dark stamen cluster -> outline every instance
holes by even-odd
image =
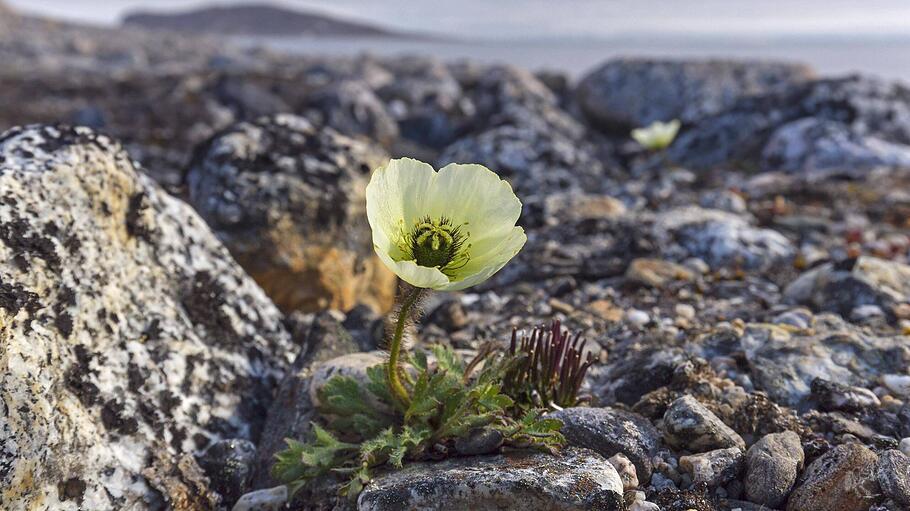
[[[562,408],[575,406],[584,399],[577,397],[586,372],[593,363],[593,357],[590,352],[583,358],[586,342],[579,333],[572,337],[568,331],[563,331],[559,320],[554,320],[549,328],[543,326],[534,328],[529,336],[523,335],[519,336],[517,330],[513,330],[509,351],[510,355],[524,355],[520,362],[505,375],[503,389],[527,389],[524,396],[514,396],[520,400],[536,406],[550,407],[554,405]]]
[[[451,220],[445,217],[435,220],[427,216],[417,221],[405,240],[406,247],[409,254],[418,265],[428,267],[435,267],[440,269],[444,272],[460,268],[466,261],[466,256],[463,251],[467,237],[459,225],[454,225]]]

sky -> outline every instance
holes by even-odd
[[[812,36],[816,35],[861,36],[910,36],[910,0],[528,0],[336,0],[324,1],[302,0],[274,0],[269,3],[312,10],[404,30],[437,33],[465,38],[496,39],[599,38],[652,33],[754,36]],[[213,3],[203,0],[3,0],[19,10],[73,20],[104,24],[116,24],[125,12],[137,9],[163,11],[188,9]],[[260,3],[264,0],[219,0],[219,4]]]

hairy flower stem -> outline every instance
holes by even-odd
[[[387,377],[390,389],[402,405],[406,407],[410,404],[410,397],[407,390],[402,383],[400,379],[400,374],[402,370],[400,366],[400,353],[404,331],[408,318],[413,312],[416,304],[422,294],[423,289],[415,287],[406,293],[399,311],[395,329],[389,347],[389,362],[387,366]]]

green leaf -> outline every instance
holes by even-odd
[[[436,359],[436,364],[439,370],[445,371],[455,377],[462,378],[464,373],[464,367],[461,358],[451,348],[440,345],[434,345],[432,349]]]
[[[363,437],[367,437],[376,433],[393,422],[392,418],[384,414],[376,402],[372,402],[368,399],[368,395],[357,380],[347,376],[339,376],[335,375],[319,390],[320,412],[324,414],[333,415],[333,428],[337,431],[355,432]],[[380,392],[378,383],[373,382],[372,378],[378,378],[378,370],[371,368],[367,371],[371,381],[367,388],[372,393]]]

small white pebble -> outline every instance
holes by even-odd
[[[675,311],[676,315],[690,320],[695,318],[696,310],[692,305],[688,304],[680,303],[675,306]]]
[[[893,393],[903,397],[910,396],[910,375],[885,374],[882,378],[882,384]]]
[[[645,501],[634,501],[630,507],[629,505],[628,511],[660,511],[660,508],[657,504]]]
[[[628,322],[638,326],[643,326],[647,324],[650,320],[649,315],[644,311],[636,309],[631,309],[626,312],[626,319]]]

